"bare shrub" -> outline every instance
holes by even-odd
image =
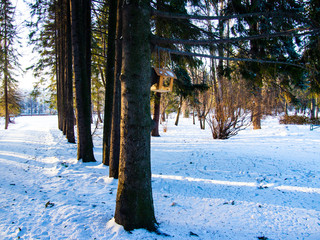
[[[213,89],[212,93],[213,97],[213,108],[208,116],[207,116],[206,120],[211,130],[213,139],[227,139],[239,133],[239,131],[244,129],[249,126],[251,121],[250,110],[250,103],[252,102],[249,91],[247,89],[245,81],[238,79],[234,79],[230,80],[225,78],[220,78],[218,82],[214,80],[213,85]]]
[[[240,107],[239,109],[232,111],[228,110],[224,107],[220,106],[220,108],[224,108],[224,110],[219,110],[216,112],[208,114],[207,118],[206,120],[211,130],[213,139],[227,139],[238,134],[239,131],[244,129],[249,126],[251,121],[250,116],[250,111],[241,109]]]

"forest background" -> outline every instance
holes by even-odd
[[[103,164],[109,165],[110,177],[119,178],[115,221],[128,230],[142,227],[153,231],[157,230],[152,201],[150,159],[150,130],[152,136],[159,136],[159,123],[165,124],[167,115],[171,112],[177,112],[176,126],[181,110],[198,118],[202,129],[206,124],[210,127],[213,139],[228,139],[252,123],[253,129],[260,129],[262,115],[285,113],[284,123],[293,120],[318,125],[319,69],[320,44],[319,35],[319,2],[314,0],[306,1],[285,1],[279,0],[261,1],[222,0],[218,1],[134,1],[78,1],[58,0],[54,1],[33,1],[29,3],[32,20],[25,24],[30,29],[29,42],[40,57],[31,68],[38,80],[31,94],[35,99],[41,94],[40,87],[45,81],[51,95],[49,101],[58,112],[58,127],[66,137],[69,143],[77,143],[77,159],[86,162],[94,162],[91,124],[93,113],[97,114],[99,122],[103,124]],[[15,72],[19,65],[15,42],[19,39],[15,23],[15,8],[10,0],[2,0],[1,5],[1,23],[0,76],[2,80],[1,97],[1,113],[5,119],[5,130],[9,127],[11,115],[18,115],[21,107]],[[177,76],[172,94],[162,90],[153,67],[170,68]],[[295,109],[295,113],[309,111],[309,117],[287,117],[290,107]],[[156,92],[150,93],[150,87],[155,84]]]

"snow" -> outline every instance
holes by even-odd
[[[161,137],[152,139],[152,179],[155,213],[161,235],[141,229],[127,232],[113,220],[117,185],[117,180],[108,178],[108,167],[101,164],[102,152],[102,130],[98,129],[97,133],[94,137],[96,163],[83,163],[76,160],[76,145],[67,143],[65,138],[57,128],[57,116],[33,116],[31,117],[17,117],[7,130],[3,130],[3,119],[0,126],[0,239],[122,239],[199,239],[203,240],[220,239],[231,239],[244,240],[261,238],[286,240],[299,239],[320,240],[320,128],[310,131],[309,126],[279,125],[277,117],[268,117],[262,121],[262,130],[247,129],[228,140],[213,140],[209,129],[201,131],[198,125],[192,125],[192,119],[181,118],[178,127],[174,126],[174,119],[168,119],[167,132],[161,132]]]

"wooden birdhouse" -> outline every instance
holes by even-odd
[[[168,69],[160,68],[153,68],[154,70],[152,82],[151,91],[160,92],[160,93],[167,92],[171,92],[173,87],[173,83],[174,79],[178,79],[177,78],[174,72]]]

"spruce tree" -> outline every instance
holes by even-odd
[[[96,161],[93,152],[93,145],[91,131],[91,0],[71,0],[72,16],[72,45],[75,81],[76,97],[77,129],[78,142],[77,140],[78,148],[78,153],[77,158],[82,160],[84,162],[92,162]]]
[[[123,23],[123,51],[121,83],[121,130],[119,178],[116,203],[115,219],[116,223],[123,225],[125,230],[130,230],[138,228],[145,228],[151,230],[156,230],[151,183],[150,140],[150,68],[150,63],[151,57],[150,44],[145,44],[150,41],[150,0],[133,0],[131,1],[122,1]]]
[[[1,91],[1,95],[0,104],[3,114],[5,118],[5,129],[7,129],[10,121],[10,113],[13,107],[18,105],[17,100],[16,88],[17,90],[17,83],[14,77],[14,70],[18,68],[18,54],[16,50],[14,45],[17,39],[16,27],[14,24],[14,17],[15,9],[12,5],[11,1],[7,0],[2,0],[0,3],[0,53],[0,63]]]

